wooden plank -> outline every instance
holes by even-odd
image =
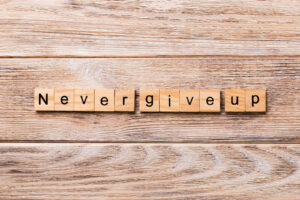
[[[9,56],[146,56],[171,55],[299,55],[300,49],[300,2],[293,0],[277,1],[269,0],[237,0],[195,1],[183,0],[169,1],[165,0],[159,1],[154,0],[144,1],[133,0],[115,1],[66,1],[62,0],[50,1],[43,1],[27,0],[26,2],[18,0],[2,0],[0,4],[0,35],[1,41],[0,56],[4,57]]]
[[[255,58],[221,57],[217,59],[213,58],[187,59],[74,59],[69,58],[61,59],[50,58],[46,59],[1,59],[0,66],[0,136],[0,140],[37,141],[61,141],[118,142],[149,142],[153,141],[164,142],[253,142],[257,143],[266,142],[294,143],[299,142],[300,136],[300,95],[300,58]],[[48,88],[46,87],[75,88],[89,88],[126,89],[131,88],[137,90],[136,103],[136,113],[90,113],[56,112],[39,113],[34,111],[34,88]],[[210,113],[139,113],[138,91],[142,88],[197,89],[220,89],[222,93],[221,113],[214,114]],[[267,89],[267,112],[260,114],[255,113],[229,114],[224,113],[224,88]]]
[[[13,199],[83,199],[87,200],[94,199],[147,199],[222,199],[226,200],[237,199],[296,200],[300,195],[300,148],[300,144],[290,145],[221,145],[177,144],[0,144],[0,198],[8,200]]]

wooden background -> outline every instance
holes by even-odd
[[[246,199],[293,200],[300,199],[300,2],[295,0],[222,0],[208,1],[168,0],[80,1],[68,1],[0,0],[0,199],[52,199],[204,199],[209,200],[230,199]],[[35,87],[98,88],[158,89],[167,88],[192,89],[258,88],[267,89],[267,114],[225,114],[223,103],[221,114],[140,113],[138,108],[134,114],[122,113],[81,113],[55,112],[35,113],[33,105],[33,91]]]

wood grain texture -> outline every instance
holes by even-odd
[[[71,0],[40,1],[0,0],[0,200],[59,200],[63,199],[106,200],[144,199],[179,200],[257,200],[298,200],[300,196],[300,41],[300,0],[216,0],[212,1],[192,0],[125,0],[121,1]],[[158,89],[219,89],[223,92],[225,88],[267,89],[267,112],[263,114],[244,113],[228,114],[224,113],[224,92],[221,93],[221,113],[140,113],[139,108],[139,94],[137,90],[136,113],[98,113],[52,112],[38,113],[34,111],[34,88],[56,88]],[[198,143],[283,143],[279,144],[202,144]]]
[[[300,49],[300,2],[296,0],[263,0],[232,0],[200,1],[178,0],[172,1],[164,0],[158,1],[154,0],[144,1],[135,0],[113,1],[105,0],[101,1],[91,0],[82,1],[76,0],[37,1],[33,0],[22,1],[18,0],[0,0],[0,36],[1,40],[0,53],[1,57],[14,56],[140,56],[185,55],[299,55]]]
[[[180,90],[180,112],[200,112],[200,90],[198,89],[194,89],[196,90]]]
[[[245,92],[245,96],[246,112],[265,112],[266,110],[266,92],[265,90],[261,90],[257,89],[259,90],[246,90]]]
[[[200,92],[200,112],[221,112],[221,107],[220,109],[221,103],[221,98],[220,100],[221,91],[219,90],[201,89]]]
[[[35,111],[54,111],[54,89],[47,89],[35,88],[34,97],[34,103]]]
[[[94,112],[95,110],[95,89],[74,89],[74,111],[85,111]]]
[[[111,89],[95,89],[95,111],[108,112],[113,112],[115,108],[115,90]]]
[[[245,98],[245,90],[243,89],[225,89],[224,93],[225,103],[225,112],[244,112],[246,111]]]
[[[236,199],[295,200],[300,198],[300,145],[216,145],[182,144],[0,144],[0,199],[41,199],[45,200],[70,199],[82,199],[89,200],[96,199],[172,199],[181,200],[185,199],[194,200],[204,199],[209,200],[218,199],[229,200]]]
[[[0,80],[0,137],[2,141],[8,140],[29,141],[44,141],[121,142],[245,142],[262,143],[266,142],[295,143],[299,142],[300,120],[299,92],[300,88],[300,58],[248,58],[222,57],[217,59],[213,58],[185,59],[73,59],[68,58],[62,59],[28,59],[1,59],[0,66],[1,73]],[[222,113],[192,113],[188,114],[172,113],[140,113],[138,102],[139,94],[136,96],[136,113],[76,113],[72,112],[38,113],[34,112],[33,97],[34,88],[50,87],[78,88],[106,88],[111,89],[118,88],[122,89],[159,88],[182,89],[219,89],[224,92],[224,88],[267,89],[267,114],[244,113],[240,114],[224,114],[224,94],[222,93]]]
[[[68,89],[60,88],[55,88],[54,91],[54,110],[57,111],[74,111],[74,87],[73,89],[69,88]],[[29,81],[31,81],[30,79]]]

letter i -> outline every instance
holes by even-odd
[[[171,107],[171,96],[169,94],[168,99],[169,103],[169,107]]]

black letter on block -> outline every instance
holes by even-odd
[[[125,105],[125,101],[127,97],[128,98],[129,97],[125,96],[123,98],[123,105]]]
[[[259,101],[259,96],[257,95],[252,95],[252,106],[253,108],[255,103],[256,105]],[[256,98],[256,101],[253,100]]]
[[[148,107],[152,107],[153,105],[153,95],[148,95],[148,97],[147,95],[145,99],[147,104],[145,105]],[[150,97],[150,102],[149,100]]]
[[[168,101],[169,99],[169,107],[171,107],[171,96],[169,94],[168,98],[169,97]]]
[[[234,105],[238,105],[239,104],[238,99],[238,95],[236,98],[236,102],[234,104],[233,99],[233,97],[231,95],[231,104]]]
[[[189,98],[187,97],[186,97],[188,103],[190,106],[192,102],[194,97],[193,96],[189,102]]]
[[[40,93],[39,96],[39,105],[41,105],[41,98],[45,104],[48,105],[48,92],[46,95],[46,99],[44,99],[44,98]]]
[[[108,105],[108,98],[106,97],[102,97],[100,100],[100,104],[104,106]]]
[[[207,97],[206,101],[207,105],[213,105],[214,103],[214,98],[212,97]]]
[[[68,97],[66,96],[62,96],[61,99],[61,103],[65,105],[66,104],[68,104]]]
[[[85,99],[84,101],[82,96],[80,96],[83,104],[85,104],[88,97],[87,95],[85,98]]]

